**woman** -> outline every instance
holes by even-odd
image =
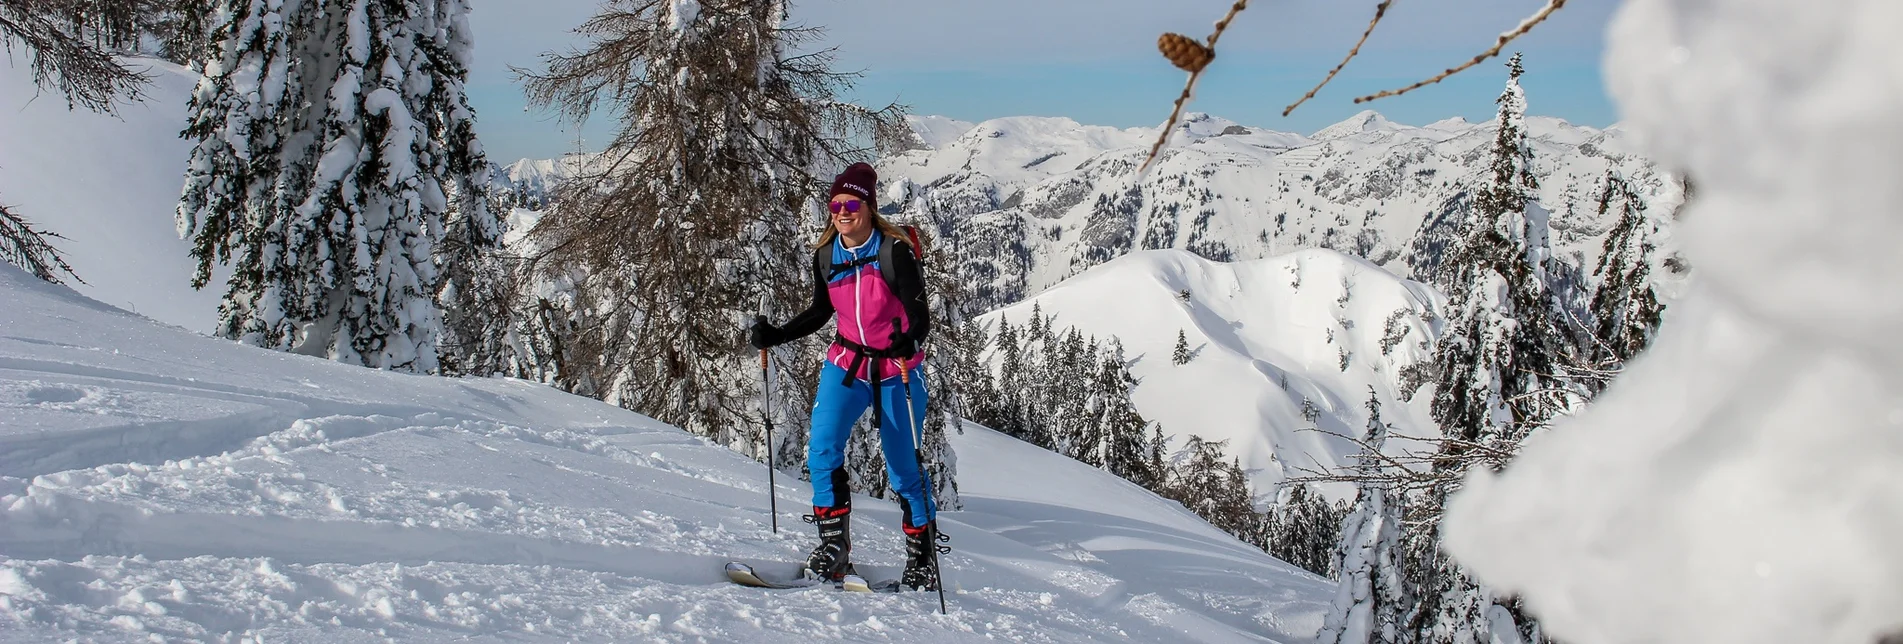
[[[928,399],[919,367],[924,357],[919,349],[930,329],[921,269],[905,232],[877,216],[875,171],[869,164],[855,163],[835,178],[830,193],[828,226],[815,250],[812,306],[780,327],[758,319],[750,332],[750,343],[761,350],[820,331],[829,318],[836,318],[837,336],[826,352],[812,416],[807,465],[813,489],[813,514],[805,518],[819,527],[820,542],[808,558],[807,567],[819,578],[836,580],[851,572],[849,515],[851,506],[843,458],[852,427],[869,406],[874,409],[890,481],[899,495],[908,556],[901,583],[914,589],[931,590],[937,588],[935,508],[929,500],[913,430],[924,417]]]

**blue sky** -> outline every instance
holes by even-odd
[[[793,0],[793,22],[826,29],[822,46],[836,47],[838,69],[864,72],[849,98],[865,103],[904,102],[917,114],[937,114],[970,121],[1017,115],[1064,116],[1085,123],[1124,127],[1157,125],[1165,118],[1185,76],[1162,59],[1154,47],[1157,34],[1170,30],[1202,39],[1231,0]],[[1498,59],[1406,96],[1355,106],[1353,97],[1411,83],[1467,59],[1543,4],[1543,0],[1398,0],[1363,52],[1329,87],[1286,119],[1279,112],[1319,80],[1351,46],[1374,12],[1375,0],[1254,0],[1219,43],[1217,61],[1202,80],[1192,108],[1255,126],[1307,134],[1370,107],[1399,122],[1418,125],[1458,115],[1476,121],[1490,119],[1505,72]],[[479,131],[492,159],[504,163],[523,157],[544,158],[598,146],[615,124],[601,116],[578,132],[561,126],[550,114],[528,110],[508,66],[535,67],[540,53],[580,44],[571,30],[596,10],[593,0],[482,0],[471,13],[478,47],[468,90],[479,115]],[[1617,119],[1599,73],[1603,34],[1615,2],[1573,2],[1509,50],[1525,52],[1530,112],[1601,128]]]

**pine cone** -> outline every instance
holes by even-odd
[[[1178,68],[1191,73],[1199,72],[1213,60],[1214,52],[1204,45],[1186,36],[1174,33],[1166,33],[1159,37],[1158,46],[1163,55]]]

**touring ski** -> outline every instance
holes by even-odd
[[[895,593],[903,589],[898,580],[871,581],[855,573],[849,573],[840,581],[828,582],[803,573],[796,576],[784,576],[762,573],[749,564],[738,562],[728,562],[724,568],[730,581],[739,585],[767,589],[796,589],[823,586],[831,586],[836,589],[852,592],[868,592]]]

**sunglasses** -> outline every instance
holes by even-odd
[[[849,213],[858,213],[862,208],[863,202],[859,200],[851,200],[843,202],[829,202],[829,210],[834,214],[839,214],[843,211]]]

